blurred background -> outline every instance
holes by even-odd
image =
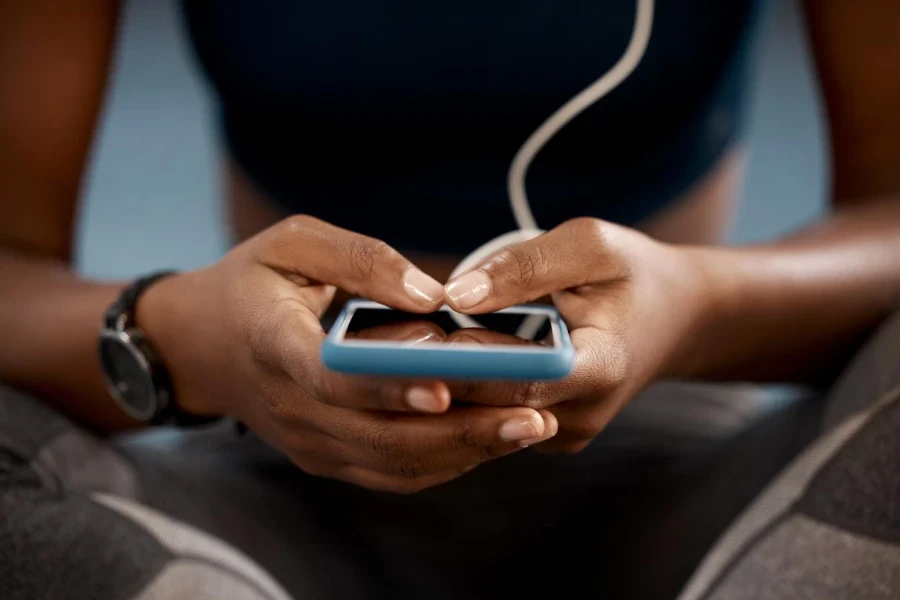
[[[79,234],[78,266],[85,274],[103,278],[126,277],[164,267],[187,269],[208,264],[221,255],[228,243],[218,199],[218,151],[204,82],[197,71],[176,15],[176,2],[129,2],[125,6],[110,90],[87,177]],[[743,242],[767,239],[809,220],[823,210],[826,172],[822,118],[796,1],[774,0],[758,50],[759,56],[750,127],[750,165],[732,241]]]

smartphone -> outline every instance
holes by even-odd
[[[522,305],[475,317],[478,326],[461,326],[456,315],[446,306],[431,314],[415,314],[396,310],[372,301],[354,300],[348,303],[333,325],[324,343],[322,357],[324,365],[331,370],[351,374],[490,380],[539,380],[563,378],[571,371],[574,361],[574,352],[565,323],[554,307],[541,305]]]

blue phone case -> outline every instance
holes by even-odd
[[[358,307],[391,309],[370,301],[355,300],[348,303],[336,321],[323,345],[322,358],[324,365],[331,370],[349,374],[415,377],[434,377],[452,379],[509,380],[545,380],[562,378],[569,374],[574,364],[574,351],[563,319],[553,307],[515,307],[501,311],[525,314],[539,311],[555,321],[559,342],[558,347],[532,348],[504,347],[486,347],[455,345],[406,346],[388,342],[367,343],[351,342],[341,339],[352,314]]]

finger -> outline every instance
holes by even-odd
[[[250,339],[251,351],[256,359],[280,369],[308,396],[329,405],[362,409],[440,413],[446,411],[450,404],[449,387],[441,381],[353,376],[336,373],[326,369],[321,362],[321,350],[326,334],[314,315],[298,304],[284,303],[280,310],[276,310],[257,326]]]
[[[476,465],[458,471],[441,473],[415,478],[410,478],[382,473],[354,465],[345,465],[334,474],[333,478],[374,491],[404,494],[410,494],[417,493],[426,489],[449,482],[474,469]]]
[[[409,344],[428,343],[436,343],[441,341],[445,338],[446,334],[441,328],[432,322],[419,320],[378,326],[369,328],[356,332],[346,332],[345,337],[349,339],[358,339],[374,341],[389,341],[405,342]]]
[[[373,471],[408,479],[416,479],[450,471],[456,472],[521,450],[526,447],[520,442],[495,442],[476,451],[464,447],[432,454],[417,454],[402,452],[386,455],[361,447],[352,448],[346,451],[347,462],[362,466]]]
[[[319,400],[334,406],[358,409],[381,410],[396,412],[416,412],[438,414],[447,411],[451,403],[451,397],[447,385],[440,381],[418,381],[386,380],[377,378],[338,376],[328,374],[323,378],[324,384]]]
[[[575,329],[571,334],[575,355],[573,367],[568,376],[559,380],[491,381],[457,380],[447,382],[452,398],[472,404],[491,406],[521,406],[536,409],[546,408],[570,400],[601,394],[620,385],[626,374],[626,368],[615,336],[605,334],[593,328]]]
[[[413,478],[437,472],[476,464],[519,449],[519,442],[544,436],[545,426],[543,418],[537,411],[521,408],[454,407],[444,415],[430,416],[378,413],[360,414],[355,422],[342,424],[341,436],[358,451],[347,462],[363,465],[381,471]]]
[[[358,409],[379,410],[398,412],[420,412],[436,414],[445,412],[450,406],[451,396],[447,383],[435,380],[403,380],[399,379],[343,375],[324,370],[320,372],[316,394],[318,400],[334,406]]]
[[[414,493],[452,480],[475,469],[478,465],[471,465],[445,470],[416,478],[411,478],[401,475],[386,474],[351,463],[346,462],[346,458],[338,458],[343,453],[346,457],[346,452],[334,454],[338,447],[331,448],[331,459],[318,456],[308,450],[300,451],[288,447],[286,453],[299,468],[310,476],[340,480],[373,490],[397,493]]]
[[[543,435],[530,439],[521,441],[519,444],[522,448],[525,448],[536,445],[551,439],[557,435],[559,428],[559,424],[555,415],[551,412],[547,410],[541,410],[540,413],[544,421],[545,426]]]
[[[329,285],[322,285],[308,288],[304,291],[310,296],[310,301],[309,305],[319,319],[321,319],[331,305],[336,294],[336,287]]]
[[[569,221],[554,229],[533,239],[510,246],[487,258],[477,266],[447,283],[444,290],[446,301],[453,309],[463,313],[480,314],[523,303],[531,302],[557,291],[588,284],[612,281],[624,276],[626,271],[606,240],[614,230],[613,226],[595,219],[583,218]]]
[[[580,452],[590,444],[596,437],[601,434],[620,411],[624,402],[621,395],[613,394],[605,398],[595,397],[568,402],[552,407],[559,424],[559,430],[557,435],[549,442],[540,446],[539,451],[550,453],[564,453],[568,454]]]
[[[452,332],[444,339],[444,343],[449,345],[454,344],[467,344],[490,345],[495,346],[499,345],[514,346],[541,345],[535,342],[511,335],[487,329],[475,328],[464,328]]]
[[[280,271],[303,283],[314,281],[336,286],[353,294],[371,299],[399,309],[415,312],[430,312],[443,302],[443,288],[438,282],[421,271],[398,252],[381,241],[334,226],[309,216],[298,215],[286,219],[261,234],[257,260],[269,267]]]
[[[586,382],[592,375],[588,369],[580,369],[576,367],[564,380],[532,380],[518,381],[512,380],[488,381],[466,380],[452,380],[447,382],[451,397],[456,400],[470,404],[497,407],[509,407],[518,406],[536,409],[546,408],[582,395],[589,386]]]
[[[470,380],[457,380],[448,382],[452,397],[469,403],[496,406],[526,406],[532,408],[552,404],[560,400],[563,390],[552,386],[546,386],[539,382],[520,383],[516,382],[477,382]],[[536,342],[490,330],[473,328],[459,330],[450,334],[445,340],[448,345],[463,344],[522,346],[541,346]]]
[[[456,471],[521,450],[528,445],[551,438],[557,430],[555,418],[549,414],[545,415],[538,413],[537,417],[519,410],[517,416],[509,416],[510,425],[500,423],[498,431],[492,432],[489,426],[482,436],[477,431],[477,427],[463,433],[460,427],[449,437],[423,430],[411,431],[409,419],[393,419],[391,424],[379,423],[368,429],[371,436],[366,442],[344,450],[344,460],[348,463],[361,465],[376,471],[411,479],[449,471]],[[470,420],[474,420],[486,414],[485,409],[456,408],[453,412]],[[448,420],[451,414],[432,418],[430,425],[439,420]],[[529,422],[531,429],[522,428],[524,422]]]

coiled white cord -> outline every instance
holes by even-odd
[[[500,236],[484,244],[468,255],[452,272],[451,277],[455,277],[468,270],[487,257],[508,246],[534,238],[544,232],[538,227],[527,199],[525,184],[528,169],[535,157],[551,138],[582,112],[608,94],[634,72],[644,55],[652,32],[654,0],[637,0],[636,13],[632,35],[629,44],[619,61],[605,74],[557,110],[526,140],[513,159],[508,174],[508,192],[511,207],[518,229]],[[517,333],[521,337],[532,340],[543,321],[543,317],[528,317],[522,324]],[[482,327],[477,321],[466,315],[451,311],[451,315],[460,327]]]

